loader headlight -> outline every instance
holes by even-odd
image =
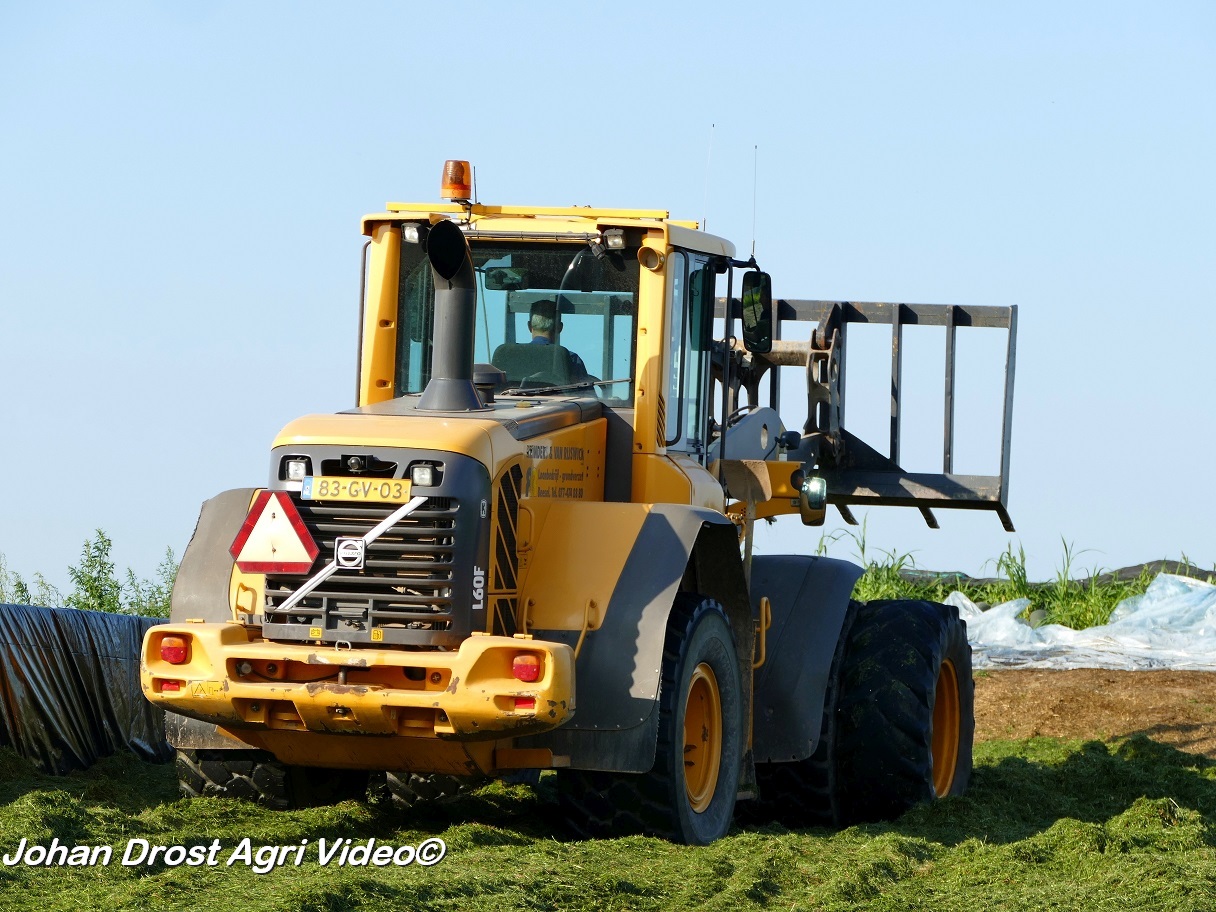
[[[302,481],[308,474],[308,459],[289,459],[286,463],[286,477],[288,481]]]
[[[441,471],[438,466],[428,463],[414,463],[409,470],[409,475],[412,485],[416,487],[432,487],[438,485],[441,479]]]

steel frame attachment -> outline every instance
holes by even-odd
[[[732,345],[738,368],[731,373],[730,409],[737,409],[739,394],[746,390],[749,403],[757,403],[761,383],[768,372],[770,403],[780,403],[779,366],[806,368],[807,414],[799,450],[788,455],[818,468],[829,484],[829,498],[847,522],[856,523],[848,507],[855,504],[916,507],[932,528],[939,527],[932,508],[994,510],[1007,531],[1015,531],[1007,511],[1017,330],[1017,306],[1008,307],[778,299],[774,301],[773,351],[763,354],[748,352],[736,339]],[[1007,330],[999,474],[961,475],[954,472],[956,376],[956,334],[959,327]],[[903,380],[903,339],[905,326],[943,326],[946,331],[944,370],[942,472],[936,473],[907,472],[900,464]],[[891,326],[891,364],[889,434],[885,455],[845,430],[848,327],[854,323]],[[808,342],[783,341],[780,325],[786,321],[814,322],[818,325]],[[731,297],[730,317],[742,317],[741,300]],[[716,317],[727,318],[726,298],[717,299]]]

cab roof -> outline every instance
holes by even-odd
[[[687,220],[673,220],[667,210],[605,209],[589,207],[538,207],[496,206],[477,203],[467,206],[454,203],[415,203],[389,202],[385,212],[365,215],[362,220],[362,234],[371,236],[376,225],[393,222],[449,219],[453,216],[464,219],[481,230],[492,228],[505,234],[517,232],[534,237],[538,233],[555,236],[570,235],[578,238],[611,227],[655,229],[663,230],[671,244],[705,253],[734,257],[735,246],[726,239],[699,230],[699,223]]]

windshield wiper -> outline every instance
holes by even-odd
[[[632,382],[632,378],[595,381],[585,381],[574,384],[534,388],[514,388],[504,390],[497,395],[505,396],[525,396],[590,388],[598,386]]]

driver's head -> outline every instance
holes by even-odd
[[[535,336],[542,336],[553,339],[555,324],[559,333],[563,325],[557,317],[557,309],[556,302],[552,300],[543,300],[533,303],[530,309],[529,330]]]

